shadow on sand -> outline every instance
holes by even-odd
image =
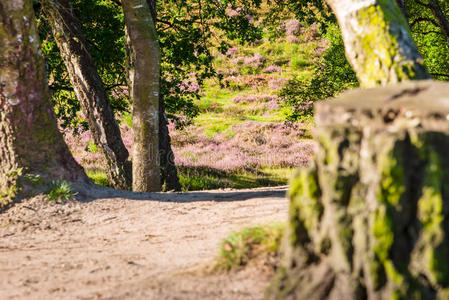
[[[74,184],[73,187],[78,192],[77,199],[83,202],[89,202],[101,199],[117,198],[133,200],[150,201],[171,202],[184,203],[206,201],[222,202],[243,201],[256,198],[278,198],[282,199],[286,197],[287,186],[270,187],[238,190],[232,189],[185,192],[151,193],[139,193],[127,191],[117,190],[92,184],[91,185],[81,184]]]

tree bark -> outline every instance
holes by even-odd
[[[109,183],[115,189],[131,189],[131,167],[128,158],[129,154],[121,138],[120,130],[112,111],[106,90],[96,69],[95,63],[88,50],[87,43],[81,30],[81,23],[73,13],[69,0],[42,0],[42,5],[49,22],[62,58],[66,66],[73,87],[88,122],[95,144],[102,154]]]
[[[371,87],[409,80],[430,78],[423,61],[410,34],[406,19],[394,1],[360,0],[327,0],[337,17],[341,30],[345,46],[346,55],[355,72],[362,87]]]
[[[180,191],[181,187],[179,180],[178,173],[174,162],[175,158],[174,153],[171,147],[171,139],[169,133],[168,126],[167,128],[168,122],[167,118],[165,114],[165,107],[163,94],[161,93],[159,97],[159,150],[160,156],[161,178],[161,185],[165,185],[165,190],[169,190]],[[147,0],[148,5],[154,22],[156,27],[157,14],[156,3],[155,0]]]
[[[405,18],[408,19],[408,16],[406,8],[405,0],[396,0],[398,6],[401,10]]]
[[[449,124],[446,119],[449,114],[449,84],[429,81],[414,81],[388,87],[365,90],[354,90],[343,95],[338,99],[320,103],[316,108],[316,138],[318,146],[311,167],[300,170],[293,180],[289,194],[290,199],[289,222],[283,246],[283,263],[267,294],[267,299],[346,299],[449,299],[449,208]]]
[[[38,190],[53,179],[61,179],[76,182],[89,182],[83,170],[74,160],[58,129],[54,115],[51,109],[44,62],[40,52],[40,44],[35,22],[33,9],[31,0],[1,0],[0,5],[0,210],[31,189]]]
[[[449,23],[441,8],[439,3],[438,0],[429,0],[429,7],[432,12],[445,37],[449,44]]]
[[[170,191],[170,190],[179,191],[181,190],[181,187],[175,163],[175,157],[171,147],[171,139],[167,125],[168,125],[168,121],[165,112],[165,106],[162,94],[159,99],[159,149],[160,157],[161,179],[161,184],[165,184],[165,190]]]
[[[132,103],[132,116],[134,137],[133,142],[133,191],[139,192],[160,191],[161,187],[160,173],[159,138],[159,115],[160,59],[159,45],[149,6],[146,0],[122,0],[122,5],[125,17],[125,21],[129,42],[128,68],[130,84],[130,92]]]

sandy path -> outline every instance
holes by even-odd
[[[211,261],[217,253],[219,242],[231,232],[246,226],[286,220],[287,204],[284,187],[237,191],[213,191],[178,194],[135,194],[105,190],[87,190],[80,197],[92,201],[72,202],[62,205],[43,206],[41,200],[36,199],[17,205],[0,216],[0,299],[220,299],[260,299],[269,278],[257,270],[249,268],[229,274],[206,274],[198,272],[199,266]]]

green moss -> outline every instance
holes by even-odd
[[[302,170],[293,181],[291,185],[290,196],[291,200],[291,208],[298,212],[298,216],[304,223],[307,230],[311,230],[316,227],[323,212],[323,206],[319,199],[321,192],[318,183],[317,173],[312,170]]]
[[[329,137],[327,132],[321,132],[318,136],[318,140],[322,149],[324,149],[325,153],[324,161],[326,165],[328,165],[333,164],[333,163],[338,161],[338,152],[336,146],[333,145],[331,141],[331,137],[330,136]]]
[[[448,242],[445,238],[443,224],[444,220],[442,188],[443,177],[443,173],[441,169],[441,163],[438,154],[431,149],[428,149],[428,156],[429,160],[425,171],[424,180],[424,185],[422,191],[422,195],[418,201],[418,218],[422,225],[422,237],[425,247],[423,251],[424,257],[428,270],[428,276],[433,284],[441,284],[444,286],[449,286],[449,247]]]
[[[406,189],[405,186],[403,163],[399,160],[398,155],[390,154],[384,158],[382,166],[383,168],[381,172],[381,181],[380,183],[381,187],[380,192],[379,199],[382,203],[396,207],[399,205],[400,200]]]
[[[360,10],[358,13],[357,19],[361,28],[365,28],[360,35],[361,44],[364,54],[364,59],[363,64],[359,69],[358,75],[361,85],[365,87],[373,87],[383,83],[383,81],[396,82],[417,78],[423,78],[422,70],[416,70],[423,68],[417,62],[409,58],[405,58],[402,50],[403,46],[399,44],[404,42],[397,39],[408,39],[402,33],[401,29],[409,27],[406,21],[398,7],[389,1],[379,1],[379,3]],[[410,44],[413,45],[412,37],[409,34]]]

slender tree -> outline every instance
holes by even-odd
[[[55,118],[50,106],[49,95],[46,79],[44,62],[41,55],[39,39],[34,18],[34,13],[31,0],[1,0],[0,5],[0,210],[16,198],[33,187],[38,189],[37,185],[43,185],[53,179],[60,179],[87,182],[88,180],[82,168],[76,163],[63,140],[62,136],[58,130]]]
[[[355,72],[362,87],[371,87],[413,79],[423,79],[430,78],[423,61],[410,34],[407,22],[401,11],[394,1],[382,1],[370,0],[366,1],[354,0],[327,0],[335,14],[339,23],[344,41],[346,55]]]
[[[159,105],[160,83],[160,55],[159,46],[152,16],[148,3],[144,0],[122,0],[129,46],[128,67],[130,86],[130,92],[132,104],[133,137],[133,167],[133,191],[139,192],[160,191],[161,187],[160,174],[159,139]]]
[[[81,30],[81,23],[74,14],[69,0],[42,0],[42,7],[51,28],[70,78],[71,83],[88,122],[95,144],[102,154],[109,183],[116,189],[130,189],[131,183],[131,168],[128,159],[129,154],[121,138],[121,133],[112,111],[106,90],[96,69],[95,63],[88,50],[88,44]]]
[[[171,138],[169,134],[168,125],[168,120],[165,111],[165,106],[164,97],[163,93],[160,93],[159,100],[159,150],[160,158],[161,180],[161,184],[165,184],[165,190],[171,190],[180,191],[181,187],[176,167],[174,161],[175,156],[173,151],[171,147]],[[157,19],[157,15],[156,0],[147,0],[153,20],[156,26]]]

